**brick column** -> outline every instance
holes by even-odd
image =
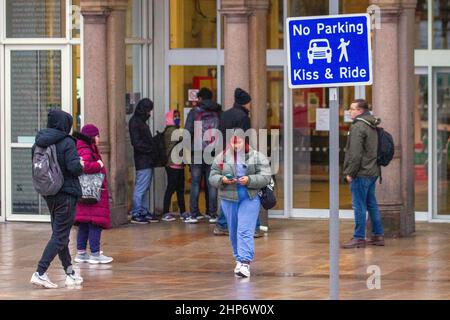
[[[404,211],[402,168],[401,158],[403,149],[402,143],[401,116],[400,96],[401,92],[399,60],[399,47],[400,35],[399,19],[401,11],[399,0],[372,0],[371,3],[379,6],[381,10],[381,29],[374,30],[373,69],[374,74],[373,95],[373,108],[374,114],[382,119],[381,126],[392,134],[395,144],[395,153],[394,158],[388,167],[382,167],[383,180],[381,185],[377,184],[377,198],[381,213],[386,236],[399,236],[401,216]]]
[[[245,0],[222,0],[220,12],[225,16],[224,23],[224,45],[225,57],[224,74],[225,100],[224,110],[232,107],[234,100],[234,91],[237,86],[247,91],[250,91],[250,82],[249,78],[250,74],[249,59],[249,31],[248,24],[250,12]]]

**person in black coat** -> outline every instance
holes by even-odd
[[[54,258],[58,255],[64,268],[66,275],[66,285],[79,285],[84,281],[80,276],[76,274],[72,267],[71,258],[68,246],[70,233],[71,228],[74,222],[76,205],[78,199],[82,194],[78,178],[83,172],[83,162],[78,155],[74,138],[69,135],[73,123],[73,119],[71,115],[65,112],[58,110],[50,110],[48,114],[48,119],[47,128],[38,132],[32,150],[32,156],[37,146],[45,148],[53,144],[56,146],[57,160],[64,177],[64,183],[59,192],[55,195],[43,197],[47,203],[50,212],[52,231],[52,235],[42,255],[37,268],[30,281],[32,284],[47,288],[55,288],[58,286],[51,282],[46,272]]]
[[[221,116],[220,126],[220,130],[222,134],[224,143],[224,149],[227,140],[226,133],[227,129],[241,129],[245,132],[251,128],[250,114],[251,104],[251,97],[248,92],[240,88],[236,88],[234,94],[234,101],[233,107],[223,112]],[[216,235],[228,235],[228,228],[226,219],[221,208],[213,233]],[[255,233],[255,237],[259,237],[262,235],[259,230],[260,225],[260,221],[258,217]]]
[[[153,139],[147,121],[150,117],[153,107],[153,103],[149,98],[144,98],[138,102],[134,113],[129,122],[129,131],[134,153],[134,158],[136,174],[135,185],[133,196],[133,201],[132,216],[131,223],[145,224],[149,222],[157,222],[159,221],[154,214],[149,212],[149,198],[147,193],[150,188],[154,170],[154,159],[156,150],[153,143]]]

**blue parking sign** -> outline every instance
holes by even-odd
[[[287,53],[289,76],[289,88],[322,87],[334,87],[372,84],[372,65],[370,31],[370,14],[350,14],[348,15],[340,15],[288,18],[286,24],[288,32],[287,43]]]

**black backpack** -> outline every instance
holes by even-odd
[[[152,156],[153,162],[153,166],[156,167],[164,167],[168,164],[168,159],[166,151],[165,140],[164,136],[165,134],[165,130],[161,132],[157,131],[157,134],[152,138],[152,142],[154,147],[154,153]]]
[[[356,119],[365,123],[372,128],[376,129],[378,137],[377,160],[377,164],[380,166],[387,166],[393,158],[394,154],[394,143],[392,135],[381,127],[374,128],[367,120],[360,118]]]
[[[377,164],[381,166],[387,166],[393,158],[394,154],[394,142],[391,134],[386,131],[382,128],[381,127],[377,127],[378,141]]]

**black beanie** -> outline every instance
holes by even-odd
[[[251,98],[249,94],[244,90],[240,88],[236,88],[234,94],[235,102],[240,105],[244,105],[250,102],[251,100]]]

